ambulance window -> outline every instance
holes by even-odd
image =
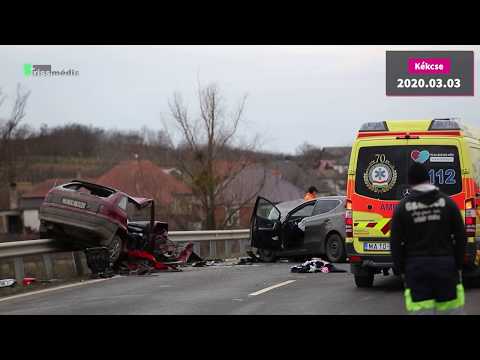
[[[410,160],[410,164],[413,164],[415,157],[418,161],[422,161],[429,171],[430,182],[440,188],[440,190],[448,195],[453,195],[462,191],[462,181],[459,154],[456,146],[418,146],[416,147],[411,147],[409,152]]]
[[[462,191],[462,185],[460,163],[458,150],[456,146],[437,145],[419,146],[407,145],[409,146],[393,146],[365,147],[360,149],[357,161],[357,166],[355,186],[356,192],[361,195],[384,200],[399,200],[403,197],[408,186],[408,169],[415,161],[424,164],[429,171],[430,182],[440,188],[440,190],[449,195],[453,195]]]
[[[407,182],[408,159],[406,155],[406,151],[405,146],[378,146],[374,147],[366,147],[360,148],[357,160],[357,164],[355,186],[357,194],[373,198],[385,200],[396,200],[401,199],[402,193],[405,189]]]

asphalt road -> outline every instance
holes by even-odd
[[[232,266],[215,266],[203,268],[187,268],[180,272],[161,273],[149,276],[134,276],[118,277],[79,285],[10,299],[0,299],[0,314],[172,314],[367,314],[371,315],[394,314],[405,314],[402,296],[402,285],[396,277],[379,275],[376,279],[374,289],[357,289],[353,282],[353,277],[349,272],[325,274],[321,273],[303,274],[290,273],[290,267],[295,263],[276,263]],[[466,314],[480,314],[480,289],[466,289]],[[348,264],[340,264],[341,268],[348,269]]]

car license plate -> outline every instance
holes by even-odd
[[[364,250],[367,251],[390,251],[390,243],[386,242],[367,242],[365,243],[364,244]]]
[[[87,204],[84,202],[79,201],[66,198],[62,198],[62,203],[66,205],[78,208],[85,209]]]

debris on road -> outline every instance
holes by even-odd
[[[250,256],[248,257],[244,257],[240,258],[238,263],[235,265],[250,265],[254,263],[263,262],[261,258],[254,253],[252,253],[254,252],[250,250],[246,253]]]
[[[298,273],[316,273],[314,272],[331,273],[346,272],[346,270],[339,269],[332,264],[324,260],[318,258],[314,258],[307,261],[302,264],[291,267],[291,272]]]
[[[256,261],[250,257],[241,257],[236,265],[250,265],[257,262],[258,261]]]
[[[196,261],[192,263],[191,264],[192,267],[202,267],[207,266],[207,262],[206,260],[202,260],[200,261]]]
[[[210,260],[206,259],[208,260],[204,260],[193,262],[191,265],[191,266],[196,267],[215,266],[220,266],[225,264],[224,260],[218,259],[212,259]]]
[[[16,285],[16,280],[14,279],[4,279],[0,280],[0,288],[7,287],[12,287]]]
[[[257,262],[263,262],[263,261],[260,256],[259,256],[252,251],[250,250],[248,250],[247,253],[249,256]]]
[[[85,251],[85,255],[87,260],[87,264],[90,269],[92,273],[92,278],[102,277],[100,278],[112,277],[114,273],[110,265],[110,258],[109,251],[107,247],[95,247],[93,248],[87,248]]]
[[[193,252],[193,243],[188,243],[180,252],[177,257],[175,244],[173,244],[174,248],[170,246],[157,246],[152,248],[147,246],[140,248],[127,250],[123,260],[111,267],[109,252],[106,247],[99,247],[86,249],[85,254],[87,258],[87,263],[92,273],[92,277],[111,277],[116,273],[120,275],[148,275],[154,272],[163,271],[181,271],[179,266],[184,265],[192,259],[199,259],[203,261],[200,257]]]

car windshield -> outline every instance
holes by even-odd
[[[462,185],[458,150],[456,146],[436,145],[429,146],[410,145],[406,146],[384,146],[364,147],[360,148],[357,161],[355,188],[356,194],[384,200],[400,200],[405,194],[408,187],[408,168],[415,162],[424,164],[428,170],[431,183],[439,187],[441,191],[449,195],[453,195],[462,191]]]

